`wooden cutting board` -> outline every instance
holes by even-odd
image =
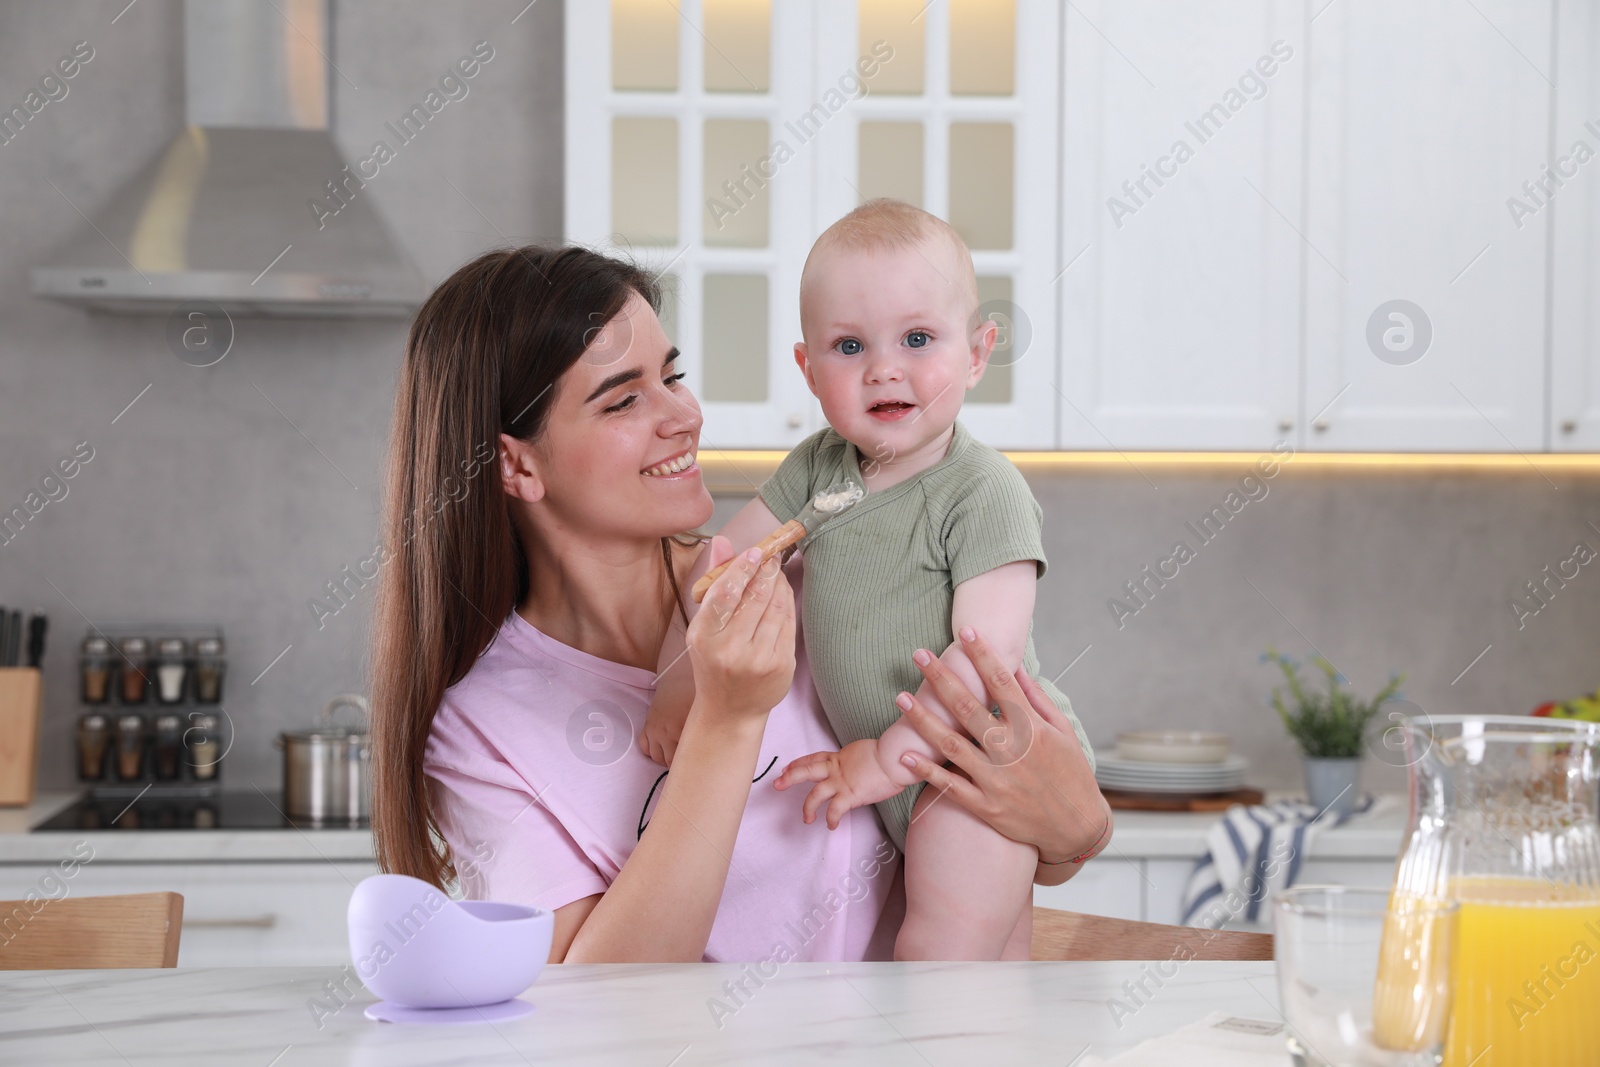
[[[1252,805],[1261,803],[1264,798],[1263,791],[1254,788],[1242,787],[1231,792],[1203,794],[1136,792],[1101,788],[1101,792],[1112,809],[1121,810],[1183,812],[1222,812],[1237,804]]]
[[[40,721],[41,672],[35,668],[0,668],[0,806],[25,806],[33,801]]]

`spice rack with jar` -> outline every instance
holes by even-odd
[[[80,701],[84,707],[76,728],[77,775],[98,799],[141,796],[211,796],[220,791],[221,763],[228,746],[227,717],[222,705],[226,667],[226,646],[220,626],[142,625],[92,628],[82,640],[80,662]]]

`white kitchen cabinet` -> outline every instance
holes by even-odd
[[[1062,280],[1061,448],[1259,449],[1281,435],[1300,447],[1333,451],[1534,451],[1600,449],[1600,315],[1591,310],[1600,280],[1600,194],[1583,173],[1600,144],[1600,83],[1600,32],[1592,5],[1461,4],[1445,0],[1400,5],[1263,3],[1221,10],[1084,0],[1065,15],[1062,256],[1071,267]],[[1293,54],[1212,128],[1197,129],[1196,119],[1229,88],[1228,65],[1279,40]]]
[[[1183,893],[1194,867],[1194,860],[1157,857],[1132,857],[1103,854],[1085,867],[1084,871],[1059,887],[1034,886],[1034,904],[1043,907],[1171,925],[1181,924]],[[1382,888],[1392,884],[1395,865],[1394,859],[1308,858],[1302,867],[1295,884],[1331,884]],[[1261,927],[1270,926],[1270,916],[1263,913]]]
[[[1080,872],[1060,886],[1034,886],[1034,904],[1041,907],[1135,920],[1143,919],[1144,910],[1144,877],[1141,860],[1104,854],[1084,866]]]
[[[79,866],[72,878],[63,880],[70,897],[172,891],[184,896],[184,920],[178,960],[179,967],[295,966],[337,966],[349,961],[345,914],[355,885],[378,870],[371,863],[228,863],[136,864],[90,861]],[[8,865],[0,867],[0,899],[23,899],[29,891],[38,892],[43,877],[58,867]]]
[[[1303,89],[1308,67],[1304,4],[1281,0],[1239,5],[1176,5],[1158,0],[1084,0],[1066,7],[1064,48],[1062,275],[1058,284],[1062,323],[1060,447],[1072,449],[1265,449],[1293,431],[1299,408],[1299,316],[1303,247],[1296,232],[1301,214]]]
[[[1384,5],[1265,0],[1220,9],[1138,0],[981,4],[974,0],[776,0],[756,19],[715,0],[617,0],[574,7],[567,20],[567,237],[630,253],[660,272],[673,292],[665,317],[705,413],[705,447],[790,447],[823,422],[792,361],[799,268],[815,234],[865,196],[898,195],[970,229],[1007,219],[1004,241],[971,241],[985,301],[1013,345],[969,399],[963,417],[979,439],[1005,448],[1266,450],[1285,438],[1299,448],[1339,451],[1600,451],[1600,313],[1590,311],[1600,280],[1600,193],[1574,143],[1600,153],[1599,14],[1576,0],[1528,8],[1511,0]],[[880,38],[895,49],[858,96],[838,88]],[[747,176],[782,141],[786,152],[769,179]],[[738,210],[726,219],[711,204],[720,198]]]
[[[1081,873],[1059,887],[1034,887],[1034,904],[1038,906],[1169,925],[1181,925],[1183,894],[1195,865],[1195,859],[1160,855],[1129,855],[1125,849],[1122,855],[1108,851],[1089,863]],[[1394,857],[1326,857],[1308,856],[1300,870],[1295,884],[1330,884],[1380,888],[1391,885],[1395,867]],[[1254,929],[1270,929],[1271,915],[1264,909]],[[1242,923],[1234,923],[1229,928],[1248,928]],[[1138,850],[1141,845],[1131,842],[1129,848]],[[1196,842],[1196,853],[1205,846]]]
[[[1306,343],[1304,418],[1310,421],[1305,447],[1341,451],[1534,451],[1546,449],[1545,377],[1548,211],[1514,220],[1507,204],[1548,160],[1551,98],[1551,5],[1422,0],[1405,4],[1329,4],[1316,19],[1309,56],[1307,200],[1305,217]]]
[[[1547,222],[1553,242],[1550,437],[1552,451],[1600,452],[1600,300],[1600,185],[1596,185],[1600,151],[1600,12],[1586,0],[1566,0],[1558,5],[1556,114],[1555,119],[1552,194],[1539,216],[1523,219],[1525,227],[1538,227]]]
[[[1179,926],[1182,918],[1182,895],[1196,863],[1191,859],[1152,858],[1144,861],[1144,873],[1147,880],[1146,906],[1143,917],[1145,921]]]
[[[1319,859],[1313,857],[1308,859],[1299,872],[1296,884],[1331,884],[1370,888],[1387,888],[1393,886],[1396,864],[1395,860]]]

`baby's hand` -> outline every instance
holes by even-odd
[[[693,703],[694,691],[692,675],[688,668],[688,661],[685,657],[683,661],[660,676],[654,697],[646,715],[645,723],[638,739],[638,747],[649,759],[669,768]]]
[[[780,790],[801,782],[817,782],[804,801],[803,818],[807,824],[814,822],[817,810],[827,802],[826,821],[830,830],[837,829],[845,814],[858,807],[887,799],[899,793],[905,787],[892,781],[879,764],[877,757],[878,740],[869,738],[849,744],[839,751],[814,753],[791,762],[773,785]]]

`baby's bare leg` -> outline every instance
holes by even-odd
[[[949,798],[940,798],[937,789],[925,787],[914,808],[905,851],[906,916],[896,942],[896,960],[969,960],[1028,959],[1031,934],[1032,879],[1037,863],[1037,849],[1008,839]]]
[[[1032,907],[1030,900],[1029,906],[1023,908],[1016,925],[1001,955],[1001,960],[1016,961],[1024,961],[1031,960]]]

